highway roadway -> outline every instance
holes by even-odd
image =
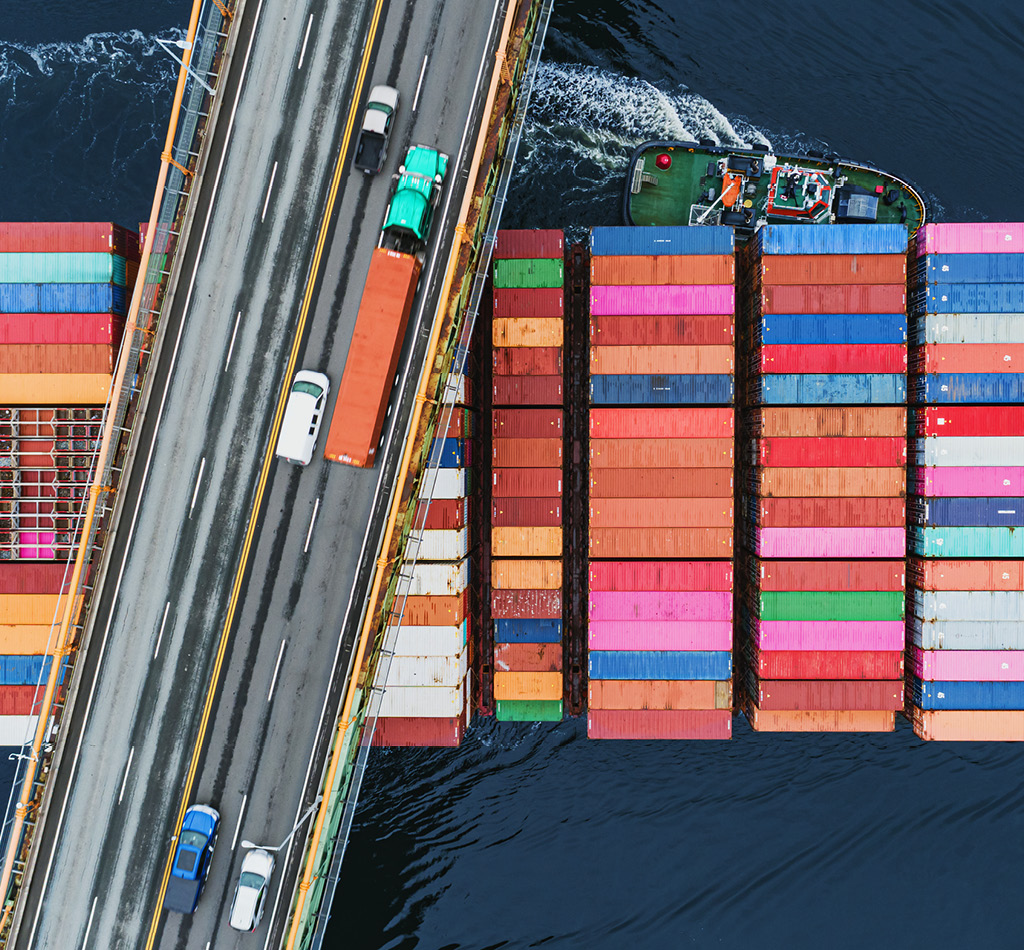
[[[17,948],[277,947],[283,935],[306,826],[281,850],[263,923],[254,938],[228,929],[228,913],[243,854],[242,839],[279,846],[309,802],[307,787],[323,768],[325,731],[318,728],[326,710],[330,732],[411,403],[414,385],[451,242],[505,6],[422,0],[376,4],[247,0],[200,191],[201,196],[154,376],[153,399],[138,437],[135,468],[116,535],[78,700],[24,903]],[[270,460],[270,430],[292,367],[325,370],[337,390],[365,275],[395,171],[407,143],[435,145],[453,156],[438,218],[388,425],[384,462],[369,472],[325,462],[319,452],[306,470]],[[160,913],[159,904],[177,816],[192,801],[213,804],[223,821],[208,884],[195,916]],[[368,86],[379,81],[398,86],[402,99],[387,165],[376,179],[351,170],[347,124],[357,123]],[[330,184],[343,142],[347,144],[336,195]],[[327,242],[317,254],[321,226]]]

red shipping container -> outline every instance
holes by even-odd
[[[468,498],[443,499],[435,498],[430,503],[425,515],[425,522],[420,522],[424,517],[424,503],[419,503],[415,518],[415,525],[421,525],[427,530],[456,530],[466,526],[468,522]]]
[[[20,563],[0,562],[0,595],[21,593],[36,594],[57,594],[62,592],[66,568],[65,563]]]
[[[491,613],[493,619],[562,619],[562,599],[560,590],[541,590],[537,589],[521,590],[496,589],[491,591]]]
[[[494,317],[561,317],[563,313],[563,288],[539,288],[517,289],[494,289]]]
[[[563,414],[561,409],[495,409],[492,414],[492,436],[496,438],[563,438]]]
[[[955,406],[931,407],[914,410],[912,417],[912,427],[919,436],[1019,436],[1024,434],[1024,406],[994,405],[990,406],[959,405]]]
[[[637,439],[663,438],[734,438],[734,410],[730,408],[590,408],[590,438],[614,439],[627,438]]]
[[[497,438],[492,441],[492,467],[547,468],[562,466],[562,438]]]
[[[900,560],[761,560],[757,562],[761,591],[903,591],[905,584],[904,562]]]
[[[592,591],[731,591],[733,587],[733,567],[730,561],[591,561],[589,565],[590,582],[588,587]]]
[[[937,344],[931,343],[915,349],[911,362],[911,371],[917,373],[1024,373],[1024,343],[949,343]]]
[[[830,681],[764,680],[759,681],[757,704],[762,710],[902,710],[904,705],[903,679],[890,681],[878,681],[864,680],[846,681],[834,680]]]
[[[561,502],[559,497],[542,497],[540,498],[499,498],[492,501],[491,525],[502,527],[514,527],[541,526],[556,527],[562,524]]]
[[[709,315],[699,314],[680,316],[653,315],[649,316],[592,316],[590,320],[590,342],[594,345],[612,346],[619,345],[733,345],[735,336],[733,315]]]
[[[564,239],[562,230],[550,229],[509,229],[497,231],[493,255],[493,259],[543,259],[562,258],[564,253]]]
[[[0,373],[41,374],[65,373],[104,374],[112,373],[114,354],[112,346],[99,344],[1,344],[0,349]]]
[[[758,446],[761,465],[779,468],[869,467],[903,467],[906,463],[906,439],[897,437],[871,437],[861,438],[839,437],[816,438],[812,437],[761,439]]]
[[[928,560],[912,558],[908,560],[908,575],[911,586],[921,590],[938,591],[944,590],[963,591],[1024,591],[1024,560],[966,560],[942,559]]]
[[[709,498],[733,498],[733,468],[630,468],[598,469],[592,468],[590,475],[590,498],[704,497]]]
[[[588,739],[669,739],[681,740],[712,739],[730,739],[732,734],[732,710],[662,710],[658,709],[630,710],[590,709],[588,713]]]
[[[56,464],[52,453],[54,445],[53,440],[19,440],[18,445],[20,467],[24,469],[33,468],[52,468]],[[22,495],[24,495],[24,489],[28,486],[23,485]]]
[[[0,315],[0,344],[97,344],[110,346],[119,344],[123,329],[123,321],[118,317],[109,313],[93,314],[20,314],[6,313]]]
[[[505,347],[492,349],[493,371],[496,376],[562,376],[562,351],[560,347]]]
[[[754,650],[750,655],[751,667],[762,680],[902,680],[904,673],[904,659],[902,651],[784,651]]]
[[[137,234],[119,225],[108,222],[55,222],[0,222],[0,253],[80,252],[116,254],[135,261],[139,261],[139,242]]]
[[[452,718],[392,717],[379,717],[376,721],[371,745],[379,747],[455,747],[459,745],[464,733],[464,717]]]
[[[857,255],[835,254],[815,254],[811,255],[764,255],[761,260],[762,281],[766,285],[799,284],[895,284],[906,285],[906,257],[902,254],[865,254]]]
[[[562,645],[551,643],[497,643],[494,649],[494,670],[505,672],[560,672],[562,668]]]
[[[785,285],[764,287],[762,297],[763,313],[789,314],[804,313],[826,314],[905,313],[906,301],[905,284],[901,282],[892,284],[850,285]]]
[[[762,527],[805,527],[810,526],[833,527],[899,527],[906,523],[904,498],[841,498],[770,498],[761,500],[758,524]]]
[[[472,435],[469,413],[463,408],[457,406],[452,410],[448,425],[444,438],[467,438]]]
[[[492,472],[492,495],[496,498],[532,498],[539,497],[560,499],[562,494],[562,468],[543,469],[539,468],[494,468]]]
[[[493,402],[495,406],[555,406],[563,404],[563,377],[559,375],[532,376],[496,375],[493,379]]]
[[[0,715],[9,716],[28,716],[38,712],[41,706],[45,690],[45,681],[37,690],[36,684],[22,685],[0,685]]]
[[[761,370],[766,373],[905,373],[907,369],[907,344],[864,344],[822,345],[800,344],[768,344],[761,347]]]

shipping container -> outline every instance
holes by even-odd
[[[915,308],[930,313],[1024,313],[1024,283],[992,283],[929,284],[919,288],[912,298]]]
[[[897,497],[905,492],[905,469],[899,468],[762,468],[757,474],[760,496],[765,497]]]
[[[921,591],[911,589],[909,597],[910,613],[926,621],[939,620],[1016,620],[1024,622],[1024,591],[1014,590],[979,590]]]
[[[878,468],[903,466],[906,462],[906,439],[902,437],[806,437],[786,438],[770,437],[759,440],[759,460],[762,465],[776,467],[867,467]]]
[[[70,571],[65,563],[42,564],[20,564],[0,561],[0,595],[19,594],[59,594],[64,587],[66,573],[70,578]]]
[[[625,680],[729,680],[732,675],[732,657],[729,651],[600,651],[590,650],[589,655],[589,676],[591,680],[602,679]]]
[[[492,346],[497,347],[521,348],[528,347],[557,348],[563,346],[563,321],[561,317],[509,317],[507,318],[495,318],[492,325]]]
[[[902,620],[904,616],[904,591],[762,591],[759,598],[759,614],[762,621],[784,620]]]
[[[560,672],[562,668],[562,645],[547,643],[501,643],[495,645],[493,660],[494,670],[505,672]]]
[[[911,366],[913,372],[937,374],[972,373],[986,374],[995,373],[1021,373],[1024,369],[1024,343],[1017,344],[999,342],[995,343],[969,343],[927,344],[915,350]]]
[[[123,316],[126,311],[126,295],[124,287],[114,284],[80,283],[24,283],[20,284],[0,284],[0,313],[115,313]]]
[[[760,651],[776,650],[841,651],[896,651],[904,649],[905,627],[902,621],[788,621],[759,621],[754,624],[752,630],[752,641]]]
[[[37,405],[44,403],[49,405],[86,406],[101,406],[106,403],[111,383],[111,374],[76,373],[47,374],[37,373],[0,374],[0,405]]]
[[[661,499],[596,499],[591,499],[589,523],[592,528],[615,527],[645,528],[702,527],[729,527],[733,525],[733,507],[730,499],[669,498]]]
[[[506,405],[522,406],[561,405],[563,401],[563,380],[561,375],[537,375],[526,377],[510,375],[495,375],[493,379],[493,402],[495,406]]]
[[[0,345],[50,344],[79,345],[86,344],[114,346],[119,344],[123,328],[122,319],[109,313],[89,314],[0,314]]]
[[[51,624],[62,615],[66,600],[58,594],[48,593],[7,593],[0,597],[0,625],[15,624]]]
[[[733,498],[733,472],[731,468],[634,468],[590,469],[590,498],[698,497],[703,498]]]
[[[592,315],[661,315],[720,314],[734,312],[734,289],[732,285],[707,284],[703,285],[645,285],[623,286],[592,286],[590,290],[590,310]]]
[[[907,382],[905,374],[818,374],[805,373],[801,374],[764,374],[755,384],[755,400],[768,405],[851,405],[864,404],[899,405],[907,402]]]
[[[506,229],[497,231],[493,254],[494,260],[533,258],[562,258],[564,253],[563,231],[554,229]]]
[[[591,257],[591,286],[628,285],[690,285],[733,284],[735,277],[735,266],[733,253],[725,254],[701,254],[611,255],[607,256],[595,255]]]
[[[763,285],[866,284],[896,284],[905,285],[907,276],[906,259],[903,253],[883,254],[826,254],[816,253],[803,255],[764,255],[761,259],[761,272]]]
[[[1024,590],[1024,561],[996,560],[954,560],[946,559],[927,561],[914,558],[907,565],[913,587],[921,590],[964,591]]]
[[[590,342],[595,345],[733,345],[735,333],[733,313],[723,315],[705,314],[681,315],[592,315],[590,322]]]
[[[747,712],[747,717],[753,729],[760,732],[892,732],[895,724],[895,712],[871,710],[788,710],[780,711],[760,710],[755,704]],[[792,230],[829,230],[832,228],[792,228]]]
[[[778,710],[885,710],[902,711],[904,704],[903,683],[902,679],[891,681],[856,680],[852,681],[834,680],[830,681],[760,680],[755,700],[758,708],[765,711]]]
[[[797,650],[753,650],[750,655],[751,668],[760,678],[768,680],[903,680],[904,673],[903,651]]]
[[[595,408],[590,409],[590,434],[592,439],[707,438],[734,438],[734,410],[730,408],[675,408],[649,409],[640,407],[621,409]]]
[[[1024,253],[945,253],[927,254],[918,258],[914,271],[916,281],[929,284],[968,284],[1019,283],[1024,282]]]
[[[491,553],[493,557],[549,558],[562,556],[562,528],[545,526],[502,527],[492,527],[491,544]]]
[[[51,650],[56,640],[56,634],[51,627],[51,623],[49,621],[39,624],[6,624],[0,625],[0,655],[11,655],[15,654],[30,655],[39,655],[44,654]]]
[[[96,283],[116,284],[123,287],[126,283],[126,262],[124,257],[110,253],[53,251],[22,253],[0,252],[0,283],[16,283],[33,284],[56,283],[73,284]]]
[[[9,685],[33,685],[46,682],[49,676],[52,660],[52,656],[32,655],[6,655],[0,657],[0,684]]]
[[[373,252],[327,436],[325,451],[325,459],[361,467],[372,467],[375,461],[399,359],[417,287],[421,264],[415,257],[379,248]]]
[[[561,288],[563,284],[563,262],[560,258],[537,258],[495,259],[493,270],[493,284],[496,289],[523,288]]]
[[[911,469],[912,492],[925,497],[968,497],[972,496],[997,497],[1019,497],[1024,494],[1024,466],[1013,467],[1007,466],[944,466]]]
[[[908,697],[913,704],[924,710],[939,709],[980,710],[986,709],[1024,710],[1024,682],[1016,681],[990,682],[964,681],[923,681],[912,676],[907,681]]]
[[[495,289],[493,293],[493,317],[563,317],[563,291],[560,286],[555,288],[531,289]]]
[[[560,643],[562,639],[562,620],[518,618],[511,619],[499,619],[494,621],[494,638],[496,643]]]
[[[773,560],[757,562],[758,574],[758,583],[762,591],[904,591],[904,564],[902,560],[868,561]]]
[[[867,313],[897,313],[906,309],[906,288],[904,283],[830,285],[815,284],[766,286],[762,289],[761,305],[764,313],[805,313],[828,314]]]
[[[463,499],[469,494],[469,480],[467,470],[463,469],[428,469],[424,474],[420,489],[420,498],[445,499]]]
[[[563,685],[563,677],[561,672],[515,672],[496,670],[494,674],[494,696],[496,700],[542,700],[553,701],[562,699]]]
[[[1024,527],[1024,497],[986,497],[970,498],[944,497],[921,502],[912,506],[910,523],[925,526],[989,526]]]
[[[455,747],[460,744],[464,733],[464,716],[444,718],[406,717],[379,717],[376,721],[371,745],[379,747]]]
[[[139,234],[112,222],[5,222],[0,224],[0,253],[27,253],[66,252],[116,254],[139,261]]]
[[[413,626],[448,626],[460,624],[468,616],[468,599],[465,592],[458,595],[409,596],[395,605],[395,611],[390,622]]]
[[[993,558],[1024,558],[1024,532],[1012,528],[996,527],[920,527],[911,525],[907,531],[908,550],[912,553],[926,557],[970,557]]]
[[[467,527],[454,530],[425,530],[419,533],[420,539],[417,551],[417,557],[424,561],[457,561],[466,557],[469,551],[469,531]]]
[[[899,527],[905,525],[906,515],[904,498],[766,498],[761,502],[756,523],[762,527],[857,527],[872,526]]]
[[[908,235],[906,227],[900,224],[853,224],[833,225],[827,228],[792,227],[788,225],[768,225],[758,232],[759,247],[763,255],[791,254],[905,254],[908,247]]]
[[[464,622],[450,626],[414,626],[388,627],[388,633],[393,639],[392,652],[397,656],[457,656],[462,653],[467,644],[468,623]]]
[[[915,646],[908,652],[907,663],[908,671],[921,680],[937,681],[1024,681],[1024,652],[1016,651],[983,650],[969,651],[947,650],[924,650]]]
[[[589,564],[589,590],[594,591],[733,591],[733,568],[731,563],[720,561],[594,561]]]
[[[1024,650],[1024,625],[1015,620],[982,621],[978,620],[925,622],[911,615],[907,621],[908,642],[926,650],[952,650],[963,651],[986,650]]]
[[[13,747],[20,747],[31,740],[37,728],[38,722],[38,715],[24,715],[22,716],[0,716],[0,746]]]
[[[703,254],[716,255],[732,255],[734,250],[734,236],[732,228],[723,226],[709,226],[698,228],[683,226],[639,227],[616,226],[591,227],[590,236],[591,256],[614,256],[631,255],[638,256],[661,255],[665,256]]]
[[[731,345],[673,346],[602,346],[591,346],[590,355],[590,373],[597,375],[634,374],[731,374],[734,370],[734,350]]]
[[[1018,254],[1024,252],[1024,223],[1013,223],[970,222],[966,223],[930,223],[923,226],[915,237],[915,245],[918,254],[936,254],[1001,253]]]
[[[562,350],[558,347],[505,347],[493,349],[492,354],[493,371],[496,377],[507,376],[559,376],[562,372]]]
[[[1024,403],[1024,373],[943,373],[939,374],[923,374],[912,377],[911,390],[914,401],[921,403],[945,404],[968,403]]]
[[[705,439],[684,439],[650,438],[645,440],[631,439],[591,439],[590,444],[591,469],[610,468],[683,468],[703,466],[714,467],[731,466],[733,457],[733,440],[729,438]]]
[[[732,709],[732,684],[724,681],[698,680],[592,680],[588,688],[588,706],[590,710],[599,709]]]
[[[495,619],[560,619],[562,615],[562,602],[561,589],[493,589],[491,593],[491,616]]]
[[[387,675],[387,686],[457,687],[461,685],[467,673],[467,647],[461,653],[455,656],[395,656],[391,658]]]
[[[0,685],[0,717],[39,715],[46,690],[44,685]]]
[[[826,532],[817,528],[787,527],[783,528],[761,528],[757,530],[755,540],[755,552],[759,557],[780,558],[901,558],[905,556],[907,546],[906,533],[903,527],[832,528]]]
[[[920,738],[926,740],[953,741],[989,741],[993,742],[1024,741],[1024,711],[958,711],[954,710],[936,711],[923,711],[912,707],[912,722],[915,734]]]
[[[682,375],[646,374],[642,375],[618,375],[592,376],[590,380],[591,403],[602,405],[728,405],[733,402],[734,386],[732,375],[706,375],[700,374]]]
[[[491,517],[491,525],[499,527],[523,527],[534,526],[557,527],[562,525],[562,506],[559,498],[497,498],[492,502]]]
[[[470,441],[457,438],[435,439],[432,444],[429,464],[447,468],[468,468],[472,463]]]
[[[492,472],[492,496],[497,499],[539,497],[560,500],[562,492],[562,468],[494,468]]]
[[[552,438],[521,439],[517,438],[495,438],[492,442],[492,467],[497,468],[553,468],[562,466],[562,438]]]
[[[451,408],[445,438],[468,438],[474,434],[474,413],[470,410],[459,406],[455,406]],[[443,420],[444,407],[442,407],[435,418],[438,424],[438,434],[440,430],[440,425]]]
[[[591,558],[623,559],[628,558],[732,558],[732,528],[686,528],[591,528],[589,532],[589,554]]]
[[[893,314],[845,314],[841,315],[799,314],[767,314],[762,317],[759,330],[763,344],[806,344],[840,346],[874,344],[883,345],[906,344],[908,337],[908,321],[905,313]]]
[[[496,721],[517,722],[524,722],[561,721],[563,717],[562,707],[562,700],[500,700],[496,702],[495,711],[495,717]]]
[[[662,590],[632,591],[598,591],[592,590],[589,595],[589,621],[634,620],[731,620],[733,607],[732,591],[684,591]]]
[[[563,412],[559,409],[494,409],[492,416],[492,436],[496,438],[545,438],[552,437],[561,439],[563,435]]]
[[[72,345],[66,344],[0,344],[0,374],[14,373],[33,374],[104,374],[108,376],[112,373],[114,364],[114,351],[111,345],[93,344]]]
[[[912,428],[918,436],[976,437],[1007,437],[1018,436],[1024,433],[1024,406],[980,406],[969,405],[963,406],[923,407],[913,410],[911,417]]]
[[[1024,343],[1024,323],[1018,314],[996,313],[981,313],[977,314],[926,314],[915,319],[914,342],[935,344],[958,343],[984,344],[999,343]]]
[[[846,344],[841,346],[834,344],[773,344],[765,344],[761,349],[761,372],[766,373],[904,373],[907,369],[907,351],[905,343],[885,344]]]
[[[587,736],[591,739],[610,739],[721,740],[730,739],[732,734],[732,710],[680,710],[650,709],[638,710],[590,709],[587,715]],[[692,230],[703,231],[708,228],[695,228]]]
[[[590,620],[588,624],[588,646],[591,651],[731,651],[733,647],[733,625],[731,620],[702,620],[686,621],[628,620]]]
[[[447,719],[460,717],[465,707],[465,685],[459,685],[454,687],[398,686],[389,686],[384,690],[378,715],[383,718],[392,717],[434,718]]]
[[[429,505],[425,501],[418,502],[415,523],[428,530],[449,530],[461,528],[468,524],[468,499],[464,498],[452,499],[438,498],[429,500]]]

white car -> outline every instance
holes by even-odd
[[[263,849],[252,849],[246,853],[232,903],[229,921],[230,927],[242,931],[254,931],[261,921],[268,891],[270,878],[275,864],[273,855]]]
[[[275,454],[289,462],[303,466],[308,465],[312,458],[330,387],[329,377],[321,373],[303,369],[296,374],[285,409]]]

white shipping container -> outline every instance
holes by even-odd
[[[939,466],[1019,466],[1024,463],[1024,437],[1012,436],[985,437],[981,436],[940,436],[923,439],[918,445],[923,445],[923,452],[915,452],[919,464]]]
[[[1024,650],[1024,623],[1017,621],[949,621],[927,622],[911,617],[908,624],[911,642],[924,649],[965,650]]]
[[[423,479],[420,489],[420,498],[445,499],[463,498],[467,496],[467,470],[463,468],[441,468],[428,470]]]
[[[28,740],[32,739],[38,724],[38,715],[0,715],[0,746],[15,747],[20,747]]]
[[[1024,343],[1024,314],[996,313],[982,314],[927,314],[925,320],[925,343]]]
[[[426,563],[419,560],[413,568],[410,579],[400,578],[397,590],[399,596],[456,596],[468,588],[470,577],[470,562],[468,558],[461,558],[442,563]]]
[[[453,718],[462,714],[465,707],[466,688],[464,683],[453,687],[409,686],[387,686],[383,695],[380,710],[380,716],[395,717]]]
[[[1000,620],[1024,622],[1024,591],[935,591],[923,592],[911,590],[911,600],[914,615],[926,621],[943,620],[970,620],[993,621]]]
[[[418,560],[427,561],[455,561],[463,558],[468,554],[469,544],[469,531],[467,526],[456,530],[428,530],[421,533],[421,539],[417,549],[413,544],[406,550],[415,551]]]
[[[453,626],[398,626],[393,651],[395,655],[408,656],[456,656],[463,650],[467,642],[468,621],[464,620],[461,624]],[[388,632],[390,636],[394,634],[395,628],[391,627]]]
[[[464,649],[455,656],[392,656],[387,677],[387,686],[411,687],[461,686],[465,676],[468,664],[468,650]]]

